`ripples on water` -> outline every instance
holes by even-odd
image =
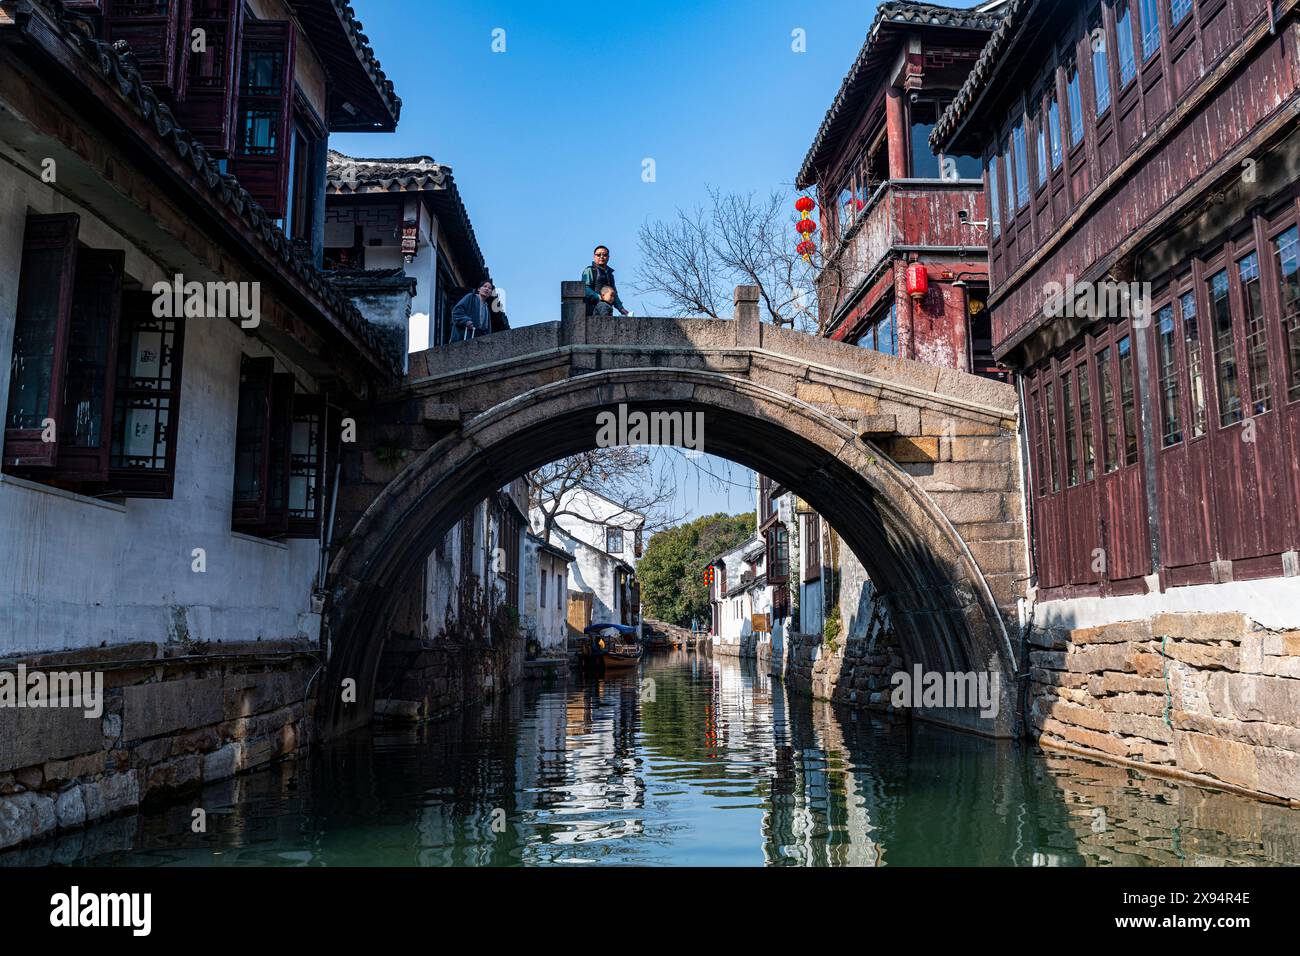
[[[317,749],[308,757],[206,788],[187,802],[125,817],[0,857],[0,865],[71,863],[99,865],[816,865],[1191,865],[1300,863],[1300,812],[1094,763],[917,724],[894,723],[794,695],[746,662],[677,653],[648,657],[637,672],[520,689],[506,700],[412,729],[364,731]],[[199,805],[207,810],[207,833],[193,834],[191,810]]]

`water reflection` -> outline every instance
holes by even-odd
[[[846,711],[796,696],[743,662],[677,653],[648,658],[637,672],[531,688],[447,720],[407,730],[363,732],[315,751],[311,757],[207,788],[188,802],[123,818],[0,857],[0,864],[189,865],[548,865],[645,864],[848,866],[915,865],[1184,865],[1300,863],[1300,812],[1069,757],[1037,754],[1021,746]],[[207,833],[193,833],[191,809],[207,809]]]

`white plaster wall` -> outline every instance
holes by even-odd
[[[1300,629],[1300,577],[1283,577],[1248,581],[1178,587],[1161,592],[1127,596],[1081,598],[1043,602],[1033,605],[1033,624],[1038,627],[1085,628],[1122,621],[1143,619],[1162,612],[1241,612],[1267,628],[1278,630]]]
[[[0,480],[0,653],[34,652],[138,641],[163,641],[185,632],[197,640],[232,641],[318,635],[319,619],[310,613],[310,598],[320,556],[315,540],[265,541],[231,532],[234,438],[241,350],[266,354],[229,319],[188,321],[178,422],[175,491],[171,500],[128,499],[113,503],[97,501],[7,476]],[[0,416],[7,401],[22,234],[26,212],[79,212],[81,242],[93,247],[126,249],[126,272],[146,286],[164,277],[159,267],[87,211],[7,165],[0,165],[0,288]],[[191,571],[194,548],[206,550],[206,573]]]

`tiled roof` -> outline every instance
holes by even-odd
[[[397,158],[368,158],[352,157],[330,149],[327,164],[327,195],[346,195],[409,192],[429,193],[443,226],[448,232],[453,244],[463,256],[463,264],[468,267],[467,281],[473,285],[490,275],[468,214],[453,177],[451,167],[437,163],[431,156]]]
[[[388,79],[363,30],[363,24],[357,19],[350,0],[290,0],[313,42],[325,56],[337,51],[338,44],[328,41],[322,32],[334,29],[329,14],[320,10],[318,5],[325,1],[331,6],[344,36],[351,55],[373,87],[374,95],[392,121],[382,124],[385,129],[393,129],[399,120],[402,102],[395,92],[393,83]]]
[[[1001,23],[993,33],[958,94],[935,125],[929,141],[933,149],[939,150],[947,148],[951,138],[968,116],[989,79],[1002,63],[1012,41],[1038,4],[1039,0],[1010,0],[1005,9]]]
[[[863,46],[845,78],[805,158],[796,180],[797,188],[803,189],[815,182],[819,166],[838,143],[855,119],[855,113],[877,70],[892,60],[892,48],[880,43],[882,32],[916,26],[992,31],[997,28],[1002,18],[1001,13],[993,10],[961,9],[925,3],[892,1],[880,4]]]
[[[59,36],[78,50],[88,64],[152,127],[162,144],[171,154],[170,160],[196,173],[213,205],[229,209],[260,244],[267,260],[299,278],[329,309],[331,313],[373,349],[372,353],[393,375],[400,375],[403,363],[382,334],[368,322],[347,297],[333,287],[312,260],[309,249],[290,240],[234,176],[223,173],[204,145],[178,124],[170,109],[142,78],[134,56],[123,41],[111,45],[95,37],[87,20],[67,14],[60,0],[30,0],[54,26]]]

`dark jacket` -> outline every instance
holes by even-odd
[[[613,304],[614,308],[624,312],[624,308],[618,293],[612,268],[607,266],[598,266],[593,263],[584,270],[582,277],[585,288],[584,293],[587,315],[594,314],[596,303],[600,302],[600,289],[607,285],[615,289]]]
[[[452,310],[452,340],[457,341],[491,333],[491,306],[480,298],[476,291],[472,291],[461,298]],[[471,337],[470,328],[474,330]]]

